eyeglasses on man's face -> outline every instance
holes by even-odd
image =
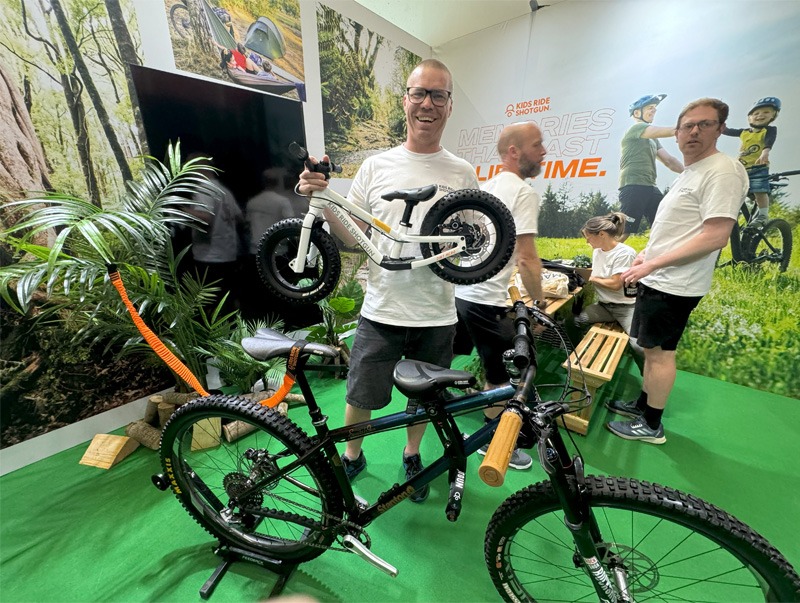
[[[684,133],[689,133],[696,127],[701,131],[705,131],[710,130],[716,127],[720,122],[717,120],[704,120],[697,122],[687,122],[679,126],[678,129]]]
[[[420,104],[424,102],[426,96],[429,95],[434,106],[441,107],[446,105],[451,96],[451,91],[436,89],[431,90],[420,87],[408,87],[406,90],[409,101],[415,104]]]

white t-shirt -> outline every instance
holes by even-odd
[[[503,171],[480,187],[498,198],[508,207],[514,219],[517,234],[538,234],[538,219],[540,204],[539,195],[522,179],[514,173]],[[499,273],[486,281],[472,285],[458,285],[455,289],[456,298],[475,303],[501,307],[505,306],[508,295],[508,286],[515,267],[517,254],[516,249],[511,259]]]
[[[350,201],[370,212],[374,216],[394,228],[399,226],[405,206],[404,200],[385,201],[380,196],[391,191],[437,184],[439,190],[432,199],[418,204],[412,212],[410,234],[419,234],[425,214],[435,202],[449,192],[464,189],[478,189],[478,184],[474,169],[469,163],[442,149],[434,154],[417,154],[398,146],[386,152],[369,157],[358,170],[348,195]],[[395,271],[385,270],[370,261],[367,289],[361,313],[365,318],[387,325],[418,327],[451,325],[457,322],[454,298],[454,285],[439,278],[428,267]],[[394,241],[374,231],[371,240],[383,254],[389,254]],[[401,256],[420,256],[420,244],[410,243],[403,246]]]
[[[598,248],[593,249],[592,268],[592,275],[602,278],[608,278],[624,272],[631,266],[637,255],[636,251],[631,247],[623,243],[619,243],[608,252]],[[610,303],[629,304],[635,303],[635,298],[624,297],[623,289],[613,290],[596,285],[595,290],[599,301]]]
[[[645,252],[645,259],[657,257],[677,248],[700,233],[705,220],[718,217],[736,218],[749,187],[747,174],[741,164],[720,151],[710,156],[686,167],[671,186],[669,191],[659,205]],[[705,256],[685,264],[665,267],[656,270],[640,280],[643,284],[663,292],[678,296],[697,297],[705,295],[710,289],[717,252],[712,252]]]

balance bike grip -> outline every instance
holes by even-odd
[[[517,286],[513,285],[508,287],[508,291],[512,304],[512,305],[518,301],[522,300],[521,294]]]
[[[522,424],[522,419],[520,415],[514,412],[505,411],[502,416],[486,454],[478,472],[482,481],[491,487],[498,487],[502,485]]]

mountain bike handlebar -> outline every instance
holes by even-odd
[[[800,170],[792,170],[778,173],[770,174],[769,176],[769,180],[777,180],[782,179],[789,176],[800,175]]]

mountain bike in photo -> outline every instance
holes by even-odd
[[[738,218],[731,233],[731,251],[733,264],[744,263],[752,265],[775,264],[780,272],[785,272],[790,262],[793,244],[791,225],[784,219],[771,219],[765,222],[759,222],[752,220],[757,209],[754,199],[746,198],[741,208]],[[789,176],[800,174],[800,170],[772,174],[769,176],[771,192],[784,187]]]
[[[503,356],[511,384],[485,391],[466,391],[476,383],[472,373],[402,359],[394,370],[394,386],[410,400],[407,409],[348,426],[331,426],[304,373],[315,365],[309,359],[334,357],[339,353],[328,345],[299,341],[266,328],[241,343],[255,359],[287,358],[287,372],[304,393],[307,414],[294,421],[267,407],[234,396],[208,395],[178,408],[164,429],[159,450],[163,473],[152,477],[157,488],[171,491],[199,525],[220,541],[215,551],[227,559],[250,561],[282,573],[331,549],[349,552],[392,577],[398,570],[379,555],[386,543],[373,542],[367,532],[368,525],[446,472],[450,491],[444,511],[447,519],[454,523],[469,500],[467,458],[491,441],[478,475],[490,486],[501,485],[514,448],[535,448],[547,480],[527,486],[504,500],[489,521],[483,546],[488,573],[500,597],[507,601],[799,601],[800,578],[787,560],[758,533],[721,509],[690,494],[638,479],[585,474],[584,461],[573,440],[569,449],[560,418],[592,403],[587,392],[570,386],[569,364],[561,384],[536,384],[537,361],[532,332],[538,324],[564,334],[550,316],[524,304],[512,288],[515,343]],[[335,445],[422,423],[431,423],[441,444],[443,454],[403,483],[395,483],[370,502],[355,495]],[[482,418],[484,408],[505,406],[501,416],[465,435],[455,419],[472,412]]]
[[[309,195],[309,212],[301,219],[288,219],[277,222],[262,235],[257,250],[258,270],[268,290],[282,300],[298,303],[313,303],[329,295],[337,284],[341,269],[341,260],[335,240],[324,228],[326,208],[343,225],[373,262],[387,270],[405,270],[428,267],[440,278],[456,284],[472,284],[484,281],[498,273],[512,256],[515,242],[514,220],[506,206],[494,196],[484,191],[468,189],[451,192],[440,199],[421,218],[420,234],[412,234],[412,216],[415,206],[434,197],[437,192],[436,184],[419,188],[385,192],[382,199],[405,203],[405,210],[399,228],[391,227],[329,188]],[[289,149],[312,170],[327,174],[342,170],[329,161],[311,165],[305,149],[293,142]],[[384,255],[356,223],[354,217],[365,223],[374,231],[393,241],[390,255]],[[404,245],[411,243],[419,245],[419,255],[402,256]]]

